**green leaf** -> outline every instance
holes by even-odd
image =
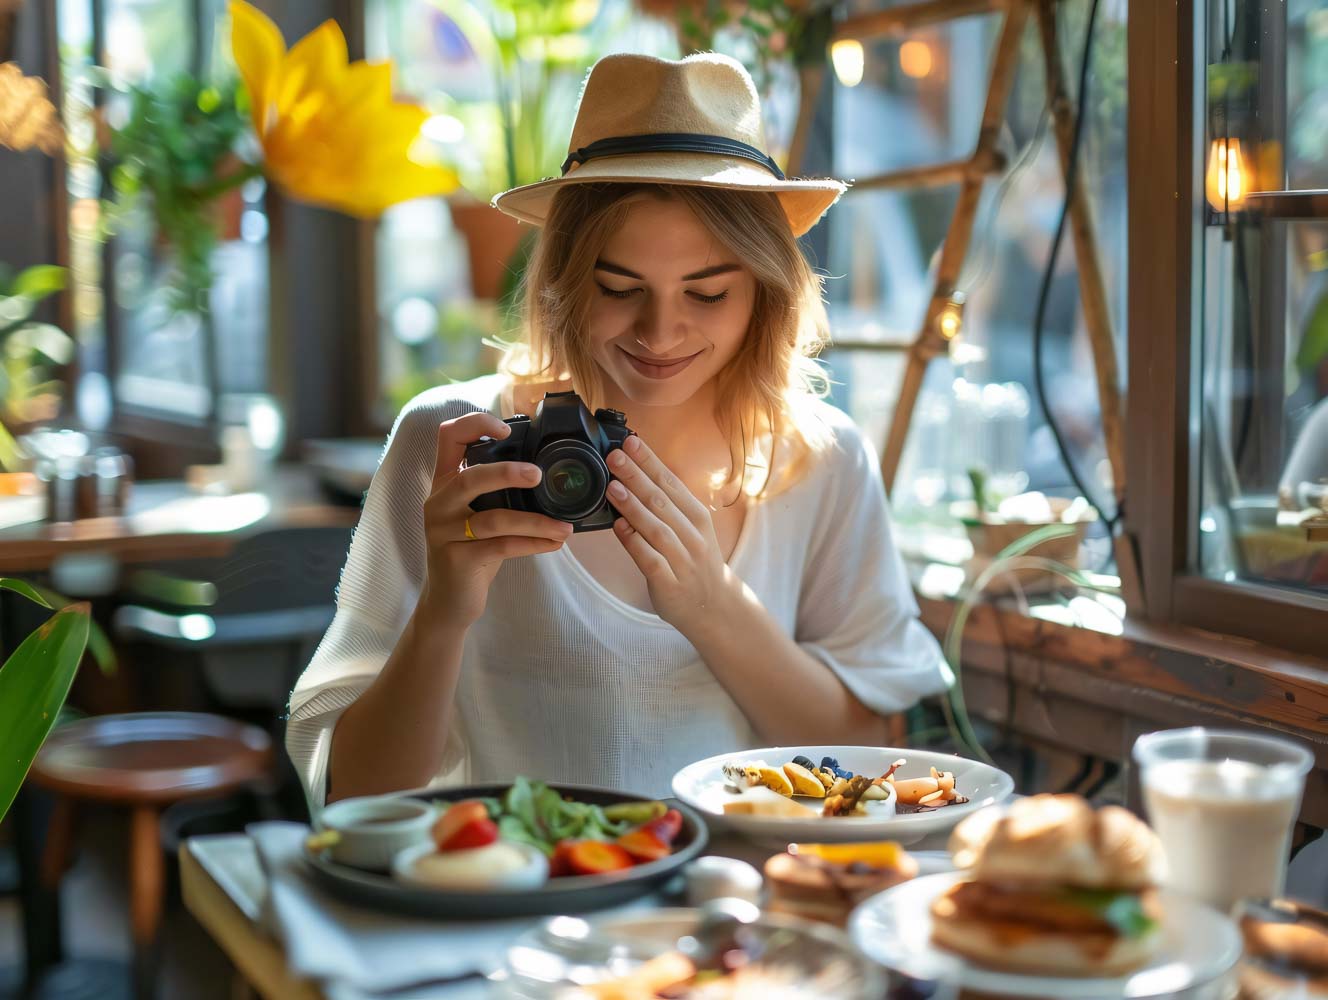
[[[102,674],[108,676],[114,674],[117,664],[117,659],[113,646],[105,632],[95,620],[90,620],[89,625],[88,651],[92,656]],[[0,579],[0,586],[4,586],[7,582],[16,584],[27,589],[20,592],[49,608],[65,607],[74,603],[71,599],[51,589],[37,585],[29,585],[17,580],[11,581]]]
[[[530,783],[523,776],[517,776],[512,785],[503,796],[503,805],[505,812],[518,818],[533,833],[539,829],[536,817],[534,800]]]
[[[4,817],[43,742],[53,725],[66,698],[87,644],[90,618],[89,607],[86,603],[64,608],[26,638],[0,669],[0,792],[0,820]]]
[[[66,288],[66,278],[65,269],[56,265],[38,265],[22,270],[13,280],[11,294],[27,297],[34,300],[39,300]]]
[[[19,594],[36,603],[53,611],[58,604],[68,604],[68,601],[52,602],[45,593],[34,586],[24,581],[10,578],[0,578],[0,589],[6,589]]]
[[[1296,357],[1296,367],[1302,375],[1310,374],[1328,355],[1328,291],[1324,291],[1311,311]]]
[[[1069,888],[1063,892],[1065,900],[1076,907],[1091,913],[1113,927],[1123,936],[1130,938],[1143,936],[1155,928],[1158,923],[1144,911],[1141,896],[1137,893],[1098,889]]]
[[[35,301],[25,296],[19,295],[12,296],[0,296],[0,334],[4,334],[24,323],[30,318],[35,306]]]
[[[6,344],[6,349],[27,352],[37,352],[59,365],[67,364],[72,360],[74,353],[74,340],[57,326],[43,323],[28,323],[13,332]]]
[[[500,837],[505,840],[523,843],[536,847],[546,855],[551,855],[553,851],[553,844],[533,834],[519,818],[511,814],[502,814],[497,821]]]

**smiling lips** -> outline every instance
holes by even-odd
[[[702,351],[686,357],[664,361],[651,361],[643,359],[620,348],[635,370],[647,378],[661,380],[670,378],[684,370]]]

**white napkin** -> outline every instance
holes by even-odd
[[[301,860],[304,838],[311,832],[308,826],[288,821],[251,824],[246,831],[254,842],[269,883],[263,920],[282,943],[290,969],[294,974],[337,985],[336,996],[348,996],[405,990],[415,984],[479,973],[487,974],[503,966],[506,950],[521,933],[537,925],[542,918],[535,917],[461,922],[411,917],[355,906],[337,899],[312,881]],[[422,990],[410,992],[411,996],[433,995]]]

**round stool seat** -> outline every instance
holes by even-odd
[[[272,757],[271,739],[261,729],[216,715],[178,712],[157,712],[97,716],[54,728],[33,764],[29,777],[38,785],[77,798],[136,804],[173,802],[197,796],[222,794],[266,776]]]

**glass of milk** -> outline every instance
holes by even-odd
[[[1148,733],[1137,740],[1133,748],[1149,818],[1164,848],[1169,869],[1166,885],[1227,912],[1245,897],[1278,897],[1283,890],[1294,823],[1298,814],[1305,781],[1314,759],[1308,749],[1287,739],[1266,735],[1197,727]]]

